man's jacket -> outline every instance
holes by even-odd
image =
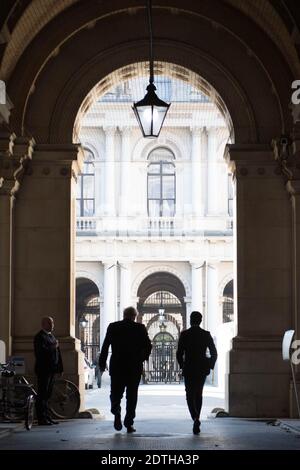
[[[193,325],[189,329],[182,331],[179,338],[177,354],[177,359],[184,376],[196,376],[200,374],[208,375],[213,368],[217,359],[217,351],[213,340],[209,331],[203,330],[200,326]],[[207,357],[207,348],[209,351],[211,357]]]
[[[60,349],[56,347],[56,339],[52,333],[48,333],[44,330],[40,330],[40,332],[35,335],[34,340],[34,350],[36,362],[35,365],[35,371],[37,375],[45,374],[62,373],[63,371],[63,367]]]
[[[146,329],[144,325],[128,319],[122,319],[124,320],[109,324],[104,342],[101,351],[99,359],[99,367],[101,371],[105,370],[108,353],[110,345],[112,353],[110,360],[109,371],[110,375],[117,374],[124,375],[133,375],[142,373],[143,366],[143,362],[148,359],[151,352],[152,346]]]

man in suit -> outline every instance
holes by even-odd
[[[121,408],[120,404],[126,387],[126,413],[124,423],[128,433],[136,432],[133,426],[137,401],[138,389],[143,369],[143,362],[149,358],[152,346],[145,325],[135,322],[137,311],[132,307],[126,307],[123,313],[123,320],[109,324],[104,342],[101,351],[99,359],[99,367],[102,374],[105,370],[109,347],[110,345],[112,351],[109,368],[109,373],[111,377],[111,392],[110,396],[111,404],[111,411],[114,416],[114,426],[117,431],[122,430],[121,412]]]
[[[193,421],[193,434],[200,434],[200,416],[202,405],[202,396],[204,384],[207,376],[214,367],[217,357],[217,351],[210,333],[199,326],[202,320],[202,314],[194,310],[190,316],[190,320],[191,328],[181,332],[179,339],[177,353],[177,360],[183,373],[185,384],[186,398],[190,414]],[[211,356],[209,357],[205,356],[208,348]]]
[[[51,419],[48,409],[47,404],[52,392],[55,373],[63,373],[63,366],[58,341],[52,333],[54,326],[54,322],[52,317],[44,317],[41,324],[42,328],[34,337],[34,350],[36,362],[35,365],[35,372],[37,376],[37,394],[36,407],[38,423],[40,425],[44,425],[59,424]]]

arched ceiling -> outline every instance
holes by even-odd
[[[90,2],[89,0],[33,0],[29,2],[18,0],[9,2],[12,6],[1,13],[6,14],[6,20],[2,19],[2,28],[0,32],[0,43],[2,47],[2,60],[0,70],[0,78],[7,81],[23,53],[31,42],[42,30],[47,28],[52,19],[62,14],[68,9],[67,16],[71,19],[71,8],[76,4],[84,2],[87,9]],[[279,2],[282,6],[281,10],[276,9],[270,0],[219,0],[238,10],[255,22],[273,41],[286,59],[291,69],[295,75],[300,72],[299,58],[297,54],[297,46],[299,46],[299,28],[297,28],[296,7],[297,0],[283,0]],[[143,8],[146,2],[142,0],[113,1],[93,0],[93,4],[99,6],[99,18],[102,10],[104,15],[116,13],[121,10]],[[153,8],[170,8],[176,13],[189,11],[189,3],[176,0],[154,0]],[[284,20],[282,10],[289,16],[291,21],[295,26],[291,31]],[[83,17],[83,24],[79,25],[78,21],[74,23],[74,33],[81,27],[86,27]],[[193,2],[194,12],[198,2]],[[14,21],[10,20],[14,14]],[[19,12],[19,17],[15,14]]]
[[[99,296],[99,292],[98,288],[94,282],[89,279],[85,278],[77,278],[76,281],[76,304],[79,305],[85,305],[91,298]]]
[[[176,296],[182,303],[186,294],[185,289],[181,281],[174,275],[170,273],[166,272],[158,272],[150,275],[145,279],[143,281],[139,287],[137,294],[139,298],[139,303],[143,304],[146,299],[153,293],[161,290],[170,292]]]

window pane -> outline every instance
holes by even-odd
[[[94,198],[94,176],[83,176],[83,197],[84,199],[89,198]]]
[[[81,173],[88,174],[94,174],[94,167],[93,163],[87,162],[85,162],[83,168],[83,172]]]
[[[175,199],[175,177],[173,176],[163,176],[163,186],[162,197],[167,199]]]
[[[148,173],[151,174],[159,174],[160,172],[160,164],[150,164],[148,168]]]
[[[79,200],[81,197],[81,192],[82,180],[82,176],[79,176],[77,182],[76,192],[76,196]]]
[[[159,217],[160,215],[160,201],[158,200],[149,200],[148,202],[149,214],[147,214],[151,217]]]
[[[160,176],[156,176],[148,175],[148,198],[160,198]]]
[[[152,161],[159,161],[170,160],[174,160],[174,156],[172,152],[167,148],[163,147],[159,147],[155,149],[149,154],[148,159]]]
[[[167,217],[174,217],[175,215],[175,201],[173,200],[163,200],[162,203],[162,216]]]
[[[94,200],[83,200],[83,215],[86,216],[93,216],[94,214]]]
[[[76,213],[77,217],[78,217],[82,216],[81,211],[81,201],[82,200],[78,199],[76,201]]]
[[[162,170],[163,174],[175,174],[175,168],[173,164],[169,163],[163,163],[162,166]]]

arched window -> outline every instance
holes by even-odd
[[[94,176],[95,178],[94,169],[94,162],[93,164],[94,157],[90,151],[85,151],[86,157],[84,163],[83,170],[81,174],[78,178],[77,187],[77,217],[86,217],[93,216],[95,211],[94,187],[95,185]]]
[[[233,279],[226,284],[226,285],[223,292],[223,323],[225,323],[232,322],[234,318],[234,304],[233,297],[234,293],[233,288]]]
[[[148,213],[149,217],[172,217],[175,215],[176,201],[176,183],[175,166],[173,162],[175,158],[173,154],[169,149],[162,147],[154,149],[149,155],[148,159],[150,162],[148,166],[148,181],[147,185],[148,189],[147,203],[148,207]]]

